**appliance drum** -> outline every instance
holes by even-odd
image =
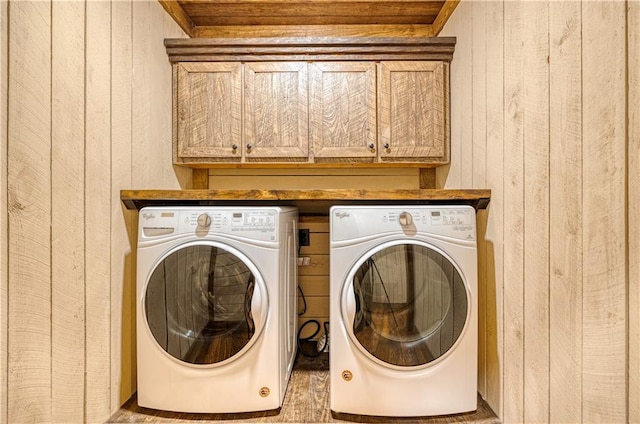
[[[442,357],[454,347],[463,331],[469,315],[468,292],[460,272],[452,261],[442,252],[427,243],[398,241],[376,247],[363,256],[353,269],[345,286],[346,296],[355,298],[355,307],[346,313],[345,323],[353,323],[349,333],[356,345],[367,355],[385,363],[401,367],[417,367],[432,363]]]
[[[156,342],[171,357],[186,363],[198,365],[213,365],[229,360],[248,348],[256,338],[256,321],[253,315],[252,302],[257,280],[256,274],[247,265],[248,260],[222,246],[212,243],[183,246],[175,249],[160,260],[151,273],[144,296],[144,311],[148,327]]]

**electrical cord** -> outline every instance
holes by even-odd
[[[299,329],[297,335],[297,343],[299,351],[306,357],[317,357],[324,352],[327,347],[328,343],[329,327],[329,322],[325,321],[322,326],[319,321],[314,319],[310,319],[302,324]],[[320,333],[321,328],[325,329],[324,330],[324,342],[321,349],[317,349],[313,352],[304,351],[303,342],[309,341],[313,338]],[[302,332],[307,325],[314,324],[316,327],[314,332],[310,336],[306,337],[301,337]]]
[[[329,342],[328,338],[329,332],[329,322],[325,321],[322,326],[318,320],[312,319],[304,322],[297,331],[297,343],[298,349],[305,357],[317,357],[326,350]],[[313,352],[307,352],[303,346],[303,342],[307,342],[311,340],[319,334],[322,327],[324,331],[324,342],[321,349],[317,349]],[[298,290],[303,303],[303,310],[297,314],[301,316],[306,313],[307,307],[306,299],[302,288],[298,285]],[[309,337],[301,337],[302,331],[310,324],[314,324],[316,327],[314,332]]]
[[[304,294],[300,286],[298,284],[298,290],[303,303],[303,308],[301,312],[298,312],[298,316],[301,316],[306,313],[307,307],[306,299]]]

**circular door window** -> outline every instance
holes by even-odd
[[[149,279],[143,300],[145,316],[151,333],[160,347],[171,356],[181,361],[192,364],[217,364],[232,358],[248,348],[258,337],[265,319],[261,315],[266,309],[266,292],[262,281],[251,263],[239,252],[221,245],[212,243],[190,245],[176,249],[165,256],[154,269]]]
[[[387,364],[403,367],[423,366],[437,360],[451,350],[463,331],[469,312],[468,292],[460,274],[455,265],[439,251],[425,244],[393,242],[371,250],[354,268],[345,287],[345,296],[354,301],[343,301],[343,306],[351,304],[345,322],[351,327],[349,333],[359,347],[367,354]]]

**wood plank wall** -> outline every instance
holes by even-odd
[[[629,411],[628,422],[640,422],[640,206],[640,173],[640,6],[640,2],[629,2],[627,12],[628,44],[629,48],[627,66],[628,71],[627,84],[629,89],[628,104],[628,197],[627,201],[628,209],[629,273],[628,282],[629,328],[628,332],[629,348],[628,360],[629,364]]]
[[[480,345],[479,391],[505,422],[638,422],[640,416],[639,286],[640,282],[638,238],[639,167],[638,62],[640,21],[637,2],[575,2],[477,1],[461,2],[441,34],[458,37],[451,69],[452,164],[437,170],[437,185],[448,188],[482,187],[493,190],[488,211],[479,213],[479,233],[485,232],[485,242],[480,244]]]
[[[7,423],[7,393],[6,389],[7,385],[7,337],[8,333],[7,322],[8,315],[7,311],[8,301],[7,294],[8,282],[8,225],[7,196],[7,180],[5,176],[7,167],[7,99],[8,81],[6,77],[8,69],[8,56],[7,52],[8,44],[8,2],[0,2],[0,124],[0,169],[3,173],[0,177],[0,389],[0,423]]]
[[[298,297],[299,313],[298,328],[305,326],[301,332],[301,337],[311,337],[317,328],[314,324],[304,325],[309,320],[317,320],[321,326],[319,333],[312,337],[317,341],[324,333],[324,323],[329,321],[329,247],[330,241],[328,216],[318,217],[310,217],[300,216],[299,229],[308,229],[310,245],[300,247],[300,257],[309,257],[310,265],[298,267],[298,283],[306,302],[306,309],[303,308],[303,301],[301,296]]]
[[[190,171],[174,171],[171,162],[171,70],[163,45],[164,37],[181,37],[185,35],[155,0],[137,1],[74,1],[0,2],[0,19],[2,123],[0,129],[1,178],[0,243],[0,335],[1,373],[0,422],[104,422],[135,390],[135,230],[136,214],[123,209],[118,191],[129,188],[187,188],[190,184]]]

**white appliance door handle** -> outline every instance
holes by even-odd
[[[352,332],[356,311],[356,303],[355,296],[352,282],[345,287],[343,307],[343,313],[345,318],[344,322],[350,332]]]
[[[259,284],[256,283],[254,287],[253,293],[251,301],[251,310],[256,329],[261,328],[263,321],[263,314],[262,305],[263,301],[262,297],[263,295]]]

